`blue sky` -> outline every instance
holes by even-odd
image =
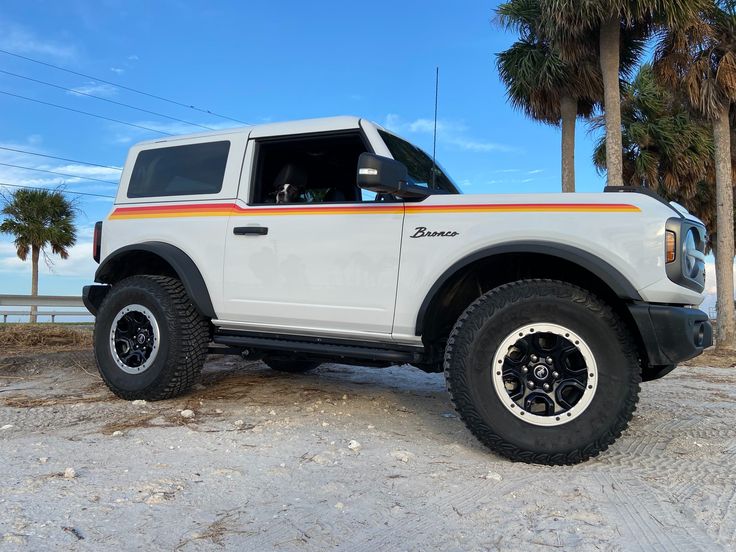
[[[438,159],[466,193],[555,192],[560,190],[560,130],[535,123],[509,107],[495,68],[495,55],[515,39],[491,23],[496,2],[469,0],[461,2],[378,1],[359,3],[339,1],[303,2],[294,0],[237,2],[104,0],[89,1],[5,0],[0,18],[0,48],[251,123],[346,114],[360,115],[390,127],[430,151],[435,66],[440,66],[440,91]],[[131,144],[160,134],[64,111],[0,94],[0,145],[120,167]],[[0,53],[0,69],[208,126],[228,126],[234,123]],[[0,90],[172,133],[197,132],[198,128],[0,73]],[[56,260],[52,269],[43,268],[39,291],[44,294],[76,294],[92,277],[95,266],[90,257],[91,226],[106,215],[112,203],[104,199],[78,198],[80,235],[69,262]],[[29,293],[30,267],[16,259],[9,237],[0,235],[0,293]],[[110,169],[92,168],[0,150],[0,162],[58,171],[114,181],[120,173]],[[590,162],[594,139],[580,123],[577,146],[578,191],[600,191],[605,183]],[[0,166],[0,182],[48,186],[63,182],[51,175]],[[66,178],[67,189],[104,194],[114,194],[115,185]]]

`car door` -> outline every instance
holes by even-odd
[[[256,179],[264,172],[259,163],[259,142],[251,139],[248,146],[244,172],[238,199],[227,228],[223,286],[224,310],[219,314],[225,326],[265,331],[330,334],[338,336],[388,337],[392,331],[404,210],[403,204],[370,201],[370,194],[360,195],[358,190],[352,199],[325,203],[312,200],[289,204],[266,203],[267,193],[261,202],[253,194],[258,185]],[[355,184],[355,168],[349,173],[343,166],[340,178],[352,180],[342,188],[350,193]],[[324,178],[333,178],[333,174],[324,174]]]

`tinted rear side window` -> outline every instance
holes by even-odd
[[[142,151],[138,154],[129,183],[127,197],[132,198],[205,194],[216,194],[221,192],[230,145],[230,141],[219,141],[153,149]]]

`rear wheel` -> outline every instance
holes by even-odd
[[[633,340],[622,322],[608,306],[588,291],[566,283],[548,280],[526,280],[505,285],[488,292],[469,307],[455,325],[446,348],[445,372],[452,399],[464,422],[479,440],[495,451],[515,460],[547,464],[573,464],[599,454],[618,438],[633,415],[641,382],[640,367]]]
[[[107,386],[119,397],[130,400],[138,399],[157,400],[173,397],[187,391],[198,378],[206,357],[209,340],[209,322],[196,311],[180,281],[173,278],[160,276],[133,276],[116,283],[105,298],[97,313],[94,335],[94,352],[99,371]]]

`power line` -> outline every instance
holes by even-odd
[[[5,163],[0,162],[0,166],[4,166],[8,167],[40,172],[52,174],[60,176],[82,180],[96,181],[99,182],[116,185],[119,183],[114,181],[109,181],[91,177],[68,174],[55,171],[36,168],[17,165],[13,164]]]
[[[41,104],[93,117],[108,121],[133,127],[161,134],[168,136],[172,136],[172,134],[159,130],[132,123],[127,122],[84,111],[32,98],[0,90],[0,94],[4,94],[8,96],[14,97]]]
[[[122,171],[122,169],[118,167],[83,161],[66,158],[24,150],[0,146],[0,150],[2,150],[31,155],[42,157],[74,163],[110,169],[113,170]]]
[[[217,117],[246,125],[250,125],[250,123],[214,112],[210,110],[201,108],[157,95],[122,85],[83,73],[74,71],[60,66],[38,60],[2,49],[0,49],[1,53],[66,72],[72,74],[114,86],[118,88],[153,98],[162,101],[211,115]]]
[[[161,117],[178,122],[202,128],[208,130],[216,130],[210,127],[170,116],[157,112],[141,108],[128,104],[70,88],[15,73],[0,69],[0,73],[62,90],[76,94],[92,98],[128,108],[149,114]]]
[[[76,191],[61,189],[59,192],[79,195],[113,199],[116,197],[114,196]],[[12,184],[0,182],[0,187],[9,187],[27,189],[45,190],[54,191],[47,188],[37,187],[22,185]]]

